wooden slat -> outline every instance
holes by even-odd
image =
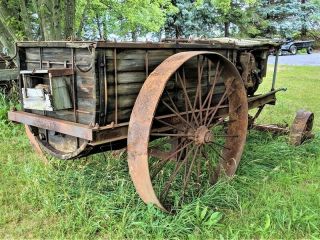
[[[13,80],[18,79],[19,74],[18,70],[14,69],[8,69],[4,70],[0,70],[0,80]]]

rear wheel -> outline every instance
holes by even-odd
[[[240,76],[234,65],[225,58],[217,54],[205,52],[184,52],[171,56],[156,68],[152,74],[146,80],[139,94],[133,109],[129,125],[128,136],[128,161],[130,174],[138,193],[144,202],[154,204],[163,210],[170,211],[179,207],[184,202],[192,201],[193,197],[204,192],[208,183],[215,183],[221,174],[234,175],[240,160],[245,143],[248,123],[248,109],[246,91]],[[173,91],[172,82],[177,83]]]
[[[307,53],[310,54],[314,53],[313,52],[313,48],[312,47],[308,47],[307,49]]]

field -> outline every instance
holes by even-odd
[[[207,189],[205,194],[182,208],[176,215],[168,215],[151,206],[145,206],[138,197],[129,177],[125,156],[116,159],[109,153],[67,162],[52,159],[49,164],[44,164],[32,150],[21,126],[8,123],[5,117],[9,105],[1,99],[0,118],[0,238],[59,238],[90,239],[94,238],[111,239],[135,238],[144,239],[164,238],[169,239],[236,239],[240,238],[295,239],[320,239],[320,233],[320,98],[320,67],[302,67],[280,66],[277,87],[287,87],[289,91],[279,93],[277,106],[268,106],[258,122],[267,123],[291,123],[297,109],[305,108],[316,113],[315,126],[316,138],[298,147],[288,145],[286,136],[275,137],[269,134],[253,131],[249,133],[246,148],[236,177],[231,180],[222,180],[215,185]],[[272,66],[269,66],[268,76],[262,86],[262,90],[270,90]]]

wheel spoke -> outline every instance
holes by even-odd
[[[203,146],[201,153],[204,158],[208,164],[208,170],[209,178],[209,182],[211,183],[213,182],[212,179],[215,173],[214,167],[213,167],[211,159],[208,157],[207,152],[206,152],[204,147]]]
[[[202,87],[201,82],[203,74],[205,60],[204,56],[202,62],[200,65],[200,60],[199,56],[197,60],[198,64],[198,81],[196,93],[195,99],[194,103],[193,108],[195,111],[197,104],[197,100],[199,101],[199,105],[200,113],[201,113],[201,109],[202,105]],[[200,115],[200,123],[202,123],[202,114],[201,114]]]
[[[204,125],[207,121],[207,119],[209,115],[209,109],[212,101],[213,93],[214,95],[214,90],[218,80],[220,77],[222,73],[223,69],[223,67],[218,73],[218,69],[220,62],[219,62],[217,66],[216,71],[215,78],[213,84],[207,97],[209,96],[208,101],[208,106],[206,112],[205,118],[203,123]]]
[[[163,168],[170,159],[179,153],[181,153],[180,154],[177,159],[177,161],[178,163],[182,155],[182,151],[192,144],[192,142],[187,143],[183,142],[179,144],[177,148],[180,148],[174,152],[167,157],[168,158],[163,159],[159,162],[156,163],[155,166],[152,167],[152,169],[155,169],[152,174],[151,177],[152,181],[157,175]],[[181,146],[183,147],[180,147]]]
[[[240,136],[238,135],[215,135],[215,137],[226,137],[233,138],[237,138]]]
[[[158,141],[160,142],[155,145],[149,146],[150,149],[160,149],[157,147],[164,146],[162,145],[166,144],[161,141]],[[177,141],[175,140],[179,137],[169,137],[171,138],[165,143],[170,143],[169,144],[175,141]]]
[[[166,183],[164,188],[160,195],[160,198],[163,200],[165,200],[168,193],[172,185],[172,182],[176,176],[183,165],[184,164],[186,163],[186,159],[188,159],[188,158],[193,151],[195,147],[194,145],[189,152],[186,155],[185,159],[182,161],[177,163],[176,167],[174,171],[167,182]]]
[[[213,128],[224,122],[225,118],[222,118],[218,120],[212,127]]]
[[[179,131],[182,131],[183,133],[184,130],[176,126],[166,122],[167,121],[164,121],[160,119],[155,118],[155,120],[167,126],[175,129]]]
[[[194,119],[197,126],[199,126],[199,123],[197,118],[196,117],[192,106],[191,103],[189,96],[186,89],[185,81],[185,77],[184,70],[183,71],[183,78],[184,76],[183,80],[179,73],[178,72],[178,77],[180,81],[183,91],[184,95],[190,109],[192,116]],[[188,112],[187,108],[186,111]]]
[[[192,137],[192,135],[185,134],[181,133],[182,134],[168,133],[161,133],[154,132],[150,133],[150,137],[151,136],[167,137]]]
[[[180,112],[179,111],[176,105],[170,95],[168,91],[166,89],[164,90],[167,96],[168,96],[171,103],[176,112]]]
[[[207,103],[208,101],[208,106],[206,112],[206,117],[203,123],[201,124],[205,124],[206,120],[208,116],[209,111],[212,99],[214,92],[215,87],[217,82],[217,79],[220,78],[221,74],[223,70],[223,68],[221,69],[219,73],[218,74],[218,69],[220,62],[218,62],[216,69],[216,73],[214,81],[203,104],[201,107],[201,112],[200,110],[198,116],[201,115],[202,115],[202,111]]]
[[[218,150],[216,150],[213,146],[209,145],[214,152],[222,159],[225,161],[227,160],[220,154]]]
[[[187,121],[190,122],[189,115],[189,111],[187,99],[188,98],[184,97],[185,109],[185,110],[187,114],[186,113]],[[181,81],[181,77],[179,73],[177,75],[179,79],[180,83]],[[186,85],[185,78],[184,79],[183,84]],[[191,117],[192,119],[192,116]]]
[[[193,129],[195,128],[179,114],[180,113],[176,111],[172,108],[164,101],[162,99],[162,103],[170,110],[180,119],[184,122],[190,127]]]
[[[197,189],[199,192],[200,188],[200,182],[201,168],[201,159],[198,159],[197,162],[198,163],[197,166]],[[199,150],[201,150],[200,148]]]
[[[214,118],[214,117],[216,114],[218,110],[221,105],[234,91],[235,90],[231,91],[228,95],[228,91],[227,88],[220,100],[216,107],[208,114],[212,116],[210,118],[208,122],[209,123],[204,123],[205,125],[209,127]]]
[[[199,150],[200,146],[197,146],[191,162],[189,168],[187,175],[185,177],[183,185],[183,195],[185,195],[185,191],[188,184],[189,180],[192,170],[193,166],[197,156],[197,154]]]
[[[225,91],[219,102],[212,111],[211,109],[211,112],[208,114],[212,116],[210,118],[207,124],[206,121],[204,124],[209,127],[214,117],[220,106],[226,99],[227,95],[227,91]]]
[[[230,148],[226,147],[223,145],[219,143],[213,141],[209,142],[211,143],[222,148],[229,150],[232,150]]]

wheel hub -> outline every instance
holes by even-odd
[[[202,145],[211,142],[213,138],[213,136],[210,130],[205,126],[201,126],[195,131],[195,135],[194,140],[197,145]]]

